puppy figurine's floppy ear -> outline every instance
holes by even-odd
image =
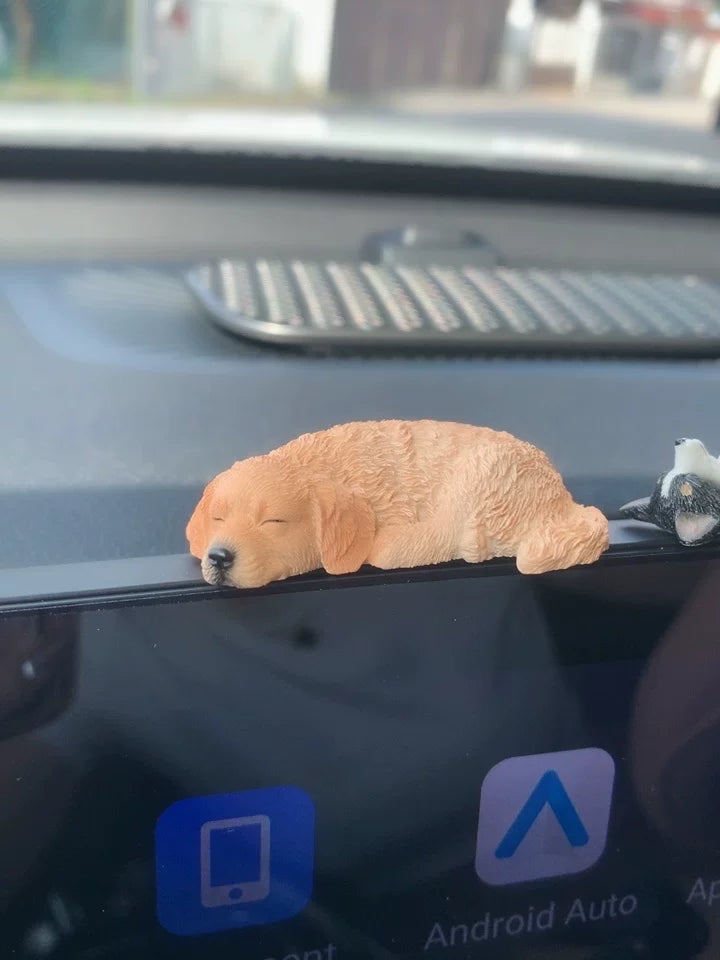
[[[186,527],[186,536],[189,543],[190,554],[201,560],[208,546],[207,540],[209,535],[209,512],[210,500],[217,481],[216,477],[206,486],[201,498],[194,511]]]
[[[341,574],[355,572],[368,558],[375,536],[375,516],[369,504],[361,497],[339,484],[328,484],[317,487],[314,493],[314,522],[322,566],[329,574]]]

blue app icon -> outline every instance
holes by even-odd
[[[486,776],[481,790],[476,853],[476,871],[481,880],[492,885],[503,885],[578,873],[592,867],[603,854],[607,839],[616,765],[611,756],[603,749],[590,747],[565,751],[507,758],[495,765]]]
[[[158,819],[155,832],[157,908],[159,921],[166,930],[176,935],[196,935],[279,921],[296,915],[306,906],[312,894],[314,850],[314,809],[310,796],[296,787],[278,787],[185,799],[172,804]]]

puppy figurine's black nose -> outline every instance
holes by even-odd
[[[217,547],[219,548],[213,548],[208,551],[208,560],[210,564],[220,570],[225,570],[231,567],[234,561],[235,556],[233,552],[225,548]]]
[[[684,444],[686,442],[686,438],[679,438],[674,441],[674,445],[677,446]]]

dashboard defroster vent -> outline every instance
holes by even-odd
[[[216,321],[231,332],[255,340],[309,347],[316,346],[497,351],[532,351],[720,356],[720,284],[694,276],[633,275],[559,270],[437,266],[380,265],[368,263],[256,260],[220,261],[195,268],[186,277],[191,288]]]

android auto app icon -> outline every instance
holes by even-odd
[[[489,884],[500,885],[578,873],[592,866],[601,857],[606,844],[615,772],[614,761],[607,752],[596,747],[508,758],[495,765],[487,774],[482,785],[478,824],[475,868],[480,879]]]

